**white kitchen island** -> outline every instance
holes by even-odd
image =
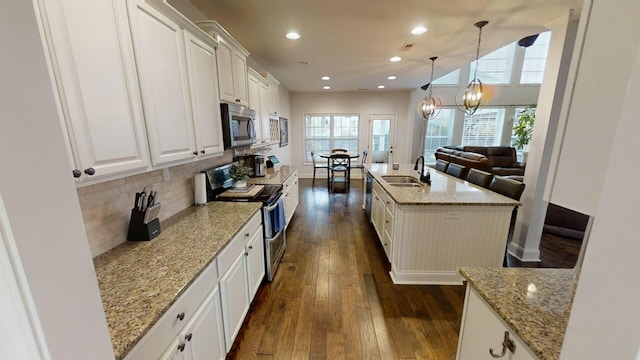
[[[462,266],[501,267],[505,251],[512,211],[519,203],[514,200],[440,172],[430,168],[431,185],[411,186],[395,186],[385,179],[386,176],[403,176],[420,177],[411,164],[401,164],[399,170],[393,170],[391,164],[372,164],[365,167],[374,179],[372,189],[371,219],[391,266],[390,276],[395,284],[462,284],[462,278],[456,270]]]

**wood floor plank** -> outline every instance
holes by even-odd
[[[379,354],[382,359],[390,359],[395,358],[393,347],[390,341],[390,337],[387,328],[384,315],[376,285],[372,274],[364,274],[364,281],[366,288],[366,292],[369,304],[369,308],[372,318]]]
[[[345,341],[343,333],[327,333],[327,346],[326,355],[327,353],[326,359],[330,359],[341,360],[345,359]]]

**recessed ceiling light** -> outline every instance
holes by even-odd
[[[310,63],[311,62],[304,60],[302,60],[297,62],[300,64],[303,65],[309,65]]]
[[[324,87],[323,85],[323,89],[327,90],[331,89],[331,87],[327,85],[325,85]]]
[[[325,75],[326,76],[322,76],[321,79],[325,81],[331,80],[330,79],[330,77]]]
[[[386,78],[389,80],[394,80],[398,78],[394,75],[391,75]]]
[[[391,63],[392,62],[396,62],[401,61],[401,57],[399,56],[394,56],[390,58]]]
[[[383,89],[386,87],[383,85],[378,85],[377,88],[379,89]]]
[[[296,40],[300,38],[300,35],[296,32],[294,31],[292,31],[286,34],[286,38],[294,40]]]
[[[427,28],[422,26],[418,26],[411,30],[411,33],[415,35],[417,35],[425,33],[427,30]]]

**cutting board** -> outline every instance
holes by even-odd
[[[219,197],[234,198],[251,198],[257,195],[264,187],[264,185],[257,185],[247,192],[240,192],[228,190],[219,195],[221,196]]]

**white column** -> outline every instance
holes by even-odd
[[[512,241],[509,245],[509,251],[523,261],[539,261],[539,246],[546,213],[547,202],[543,200],[543,194],[546,184],[550,166],[550,161],[560,117],[560,112],[565,92],[576,32],[578,23],[577,19],[572,19],[572,14],[568,13],[546,26],[552,31],[543,80],[538,99],[534,129],[530,145],[524,179],[526,186],[521,199],[522,205],[519,209]]]

